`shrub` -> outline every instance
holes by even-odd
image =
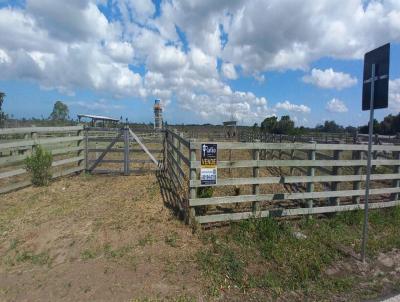
[[[25,161],[26,170],[31,173],[31,179],[32,183],[36,186],[44,186],[48,184],[52,176],[50,169],[51,169],[53,159],[52,154],[44,149],[40,145],[36,146],[32,155],[27,157]]]
[[[198,190],[197,194],[198,198],[209,198],[213,196],[213,187],[209,187],[211,186],[207,187],[199,187]]]

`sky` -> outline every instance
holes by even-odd
[[[6,93],[4,111],[17,118],[48,117],[55,102],[59,100],[67,104],[73,119],[79,113],[99,114],[118,118],[122,116],[133,122],[153,122],[153,99],[160,99],[164,109],[164,119],[170,124],[212,123],[219,124],[234,117],[242,125],[260,124],[267,116],[290,115],[297,125],[314,126],[331,119],[343,125],[362,125],[368,122],[368,112],[361,112],[361,100],[363,57],[366,52],[386,43],[391,42],[391,53],[389,95],[389,108],[375,111],[378,121],[388,114],[398,114],[400,109],[400,0],[367,1],[363,0],[234,0],[68,0],[0,0],[0,90]]]

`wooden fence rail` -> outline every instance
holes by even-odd
[[[67,175],[84,170],[85,148],[84,143],[83,126],[69,126],[67,127],[41,127],[19,128],[12,128],[0,129],[0,193],[6,193],[13,190],[28,186],[31,184],[28,174],[24,167],[24,161],[32,152],[37,145],[41,145],[47,150],[51,152],[54,158],[52,165],[53,174],[53,178]]]

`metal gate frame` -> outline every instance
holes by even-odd
[[[116,128],[109,128],[87,127],[85,129],[85,143],[86,163],[85,167],[87,172],[92,173],[121,173],[120,171],[112,170],[95,170],[97,166],[101,163],[123,163],[123,175],[130,175],[130,160],[129,156],[130,152],[130,143],[134,141],[138,143],[140,147],[149,157],[152,162],[159,168],[159,163],[142,142],[138,136],[127,126],[122,127],[124,128],[120,128],[117,134],[111,141],[109,145],[104,149],[89,149],[89,131],[108,131],[112,132],[116,131]],[[113,152],[112,147],[118,142],[124,142],[123,156],[123,160],[104,160],[104,158],[109,152]],[[90,152],[96,152],[101,151],[102,152],[98,158],[90,165],[91,163],[88,156]]]

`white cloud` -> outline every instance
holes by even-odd
[[[400,110],[400,78],[396,78],[398,79],[390,80],[389,83],[389,109],[393,112],[397,114]]]
[[[287,101],[282,102],[278,102],[275,106],[276,109],[279,109],[291,112],[307,113],[311,112],[311,109],[307,106],[302,104],[300,105],[293,104],[286,100]]]
[[[234,80],[238,78],[238,76],[236,72],[235,66],[231,63],[226,63],[226,62],[222,64],[221,69],[224,76],[228,79]]]
[[[309,83],[322,88],[330,88],[330,89],[334,88],[339,90],[353,86],[357,83],[357,79],[348,74],[341,72],[336,72],[331,68],[323,70],[313,68],[310,75],[305,75],[302,79],[305,83]]]
[[[343,113],[348,112],[348,108],[346,107],[345,103],[338,99],[334,98],[327,102],[326,106],[326,110],[333,113]]]
[[[232,19],[226,30],[229,36],[229,40],[223,52],[223,57],[236,65],[241,65],[244,71],[250,72],[278,69],[306,69],[311,62],[325,56],[336,58],[361,58],[366,51],[386,42],[400,40],[400,23],[396,18],[400,11],[399,1],[370,1],[352,0],[320,1],[316,4],[313,0],[300,1],[286,0],[255,0],[242,3],[237,9],[230,8]],[[287,16],[290,16],[290,22],[287,22]]]
[[[310,63],[322,57],[345,58],[361,58],[365,51],[387,41],[400,41],[400,3],[394,0],[365,2],[361,0],[320,1],[316,5],[315,1],[273,0],[236,1],[226,0],[170,0],[161,2],[158,15],[152,0],[81,0],[65,1],[43,0],[27,0],[22,7],[4,7],[0,9],[0,79],[27,79],[37,82],[41,87],[71,93],[78,89],[88,89],[117,98],[146,99],[157,97],[167,103],[174,102],[194,115],[199,111],[204,120],[218,122],[229,117],[232,110],[237,118],[247,123],[258,122],[266,116],[275,113],[277,109],[303,113],[310,110],[307,106],[283,102],[275,107],[269,108],[265,97],[257,96],[250,91],[237,91],[227,84],[226,80],[238,78],[238,73],[252,76],[261,82],[265,80],[264,72],[270,70],[307,69]],[[342,89],[355,79],[343,73],[320,71],[330,79],[318,81],[319,85]],[[105,17],[99,5],[109,5],[109,16]],[[397,99],[397,93],[393,89],[391,99]],[[290,22],[282,22],[286,16],[290,16]],[[223,62],[219,71],[216,62]]]

